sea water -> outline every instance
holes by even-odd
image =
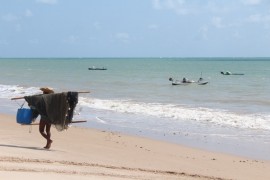
[[[56,92],[77,91],[90,91],[90,93],[79,93],[79,99],[74,120],[87,120],[88,122],[75,125],[106,130],[115,131],[149,137],[209,150],[230,153],[250,157],[270,160],[270,101],[269,97],[270,87],[270,58],[45,58],[33,58],[7,59],[1,58],[0,63],[0,97],[1,113],[15,114],[18,108],[25,100],[9,100],[13,97],[40,94],[39,87],[54,87]],[[173,86],[169,78],[181,80],[185,78],[196,81],[201,77],[209,83],[205,85],[194,84]],[[229,71],[233,73],[242,73],[245,75],[222,75],[220,71]],[[100,67],[106,67],[108,70],[87,70],[91,66]]]

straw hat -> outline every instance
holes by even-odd
[[[40,88],[41,92],[42,90],[44,94],[47,94],[54,93],[53,88],[47,87],[44,87]]]

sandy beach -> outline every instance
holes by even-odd
[[[15,116],[1,114],[0,117],[1,121],[0,138],[0,179],[59,179],[120,179],[244,179],[270,179],[270,162],[223,154],[215,152],[211,152],[144,138],[125,135],[115,132],[101,131],[87,128],[71,127],[66,131],[59,132],[54,128],[52,128],[52,136],[53,142],[50,150],[43,149],[45,141],[38,132],[38,126],[24,126],[20,125],[15,122]]]

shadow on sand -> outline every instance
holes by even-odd
[[[36,147],[30,147],[24,146],[12,145],[4,144],[0,144],[0,146],[5,147],[20,148],[25,149],[38,150],[42,150],[49,151],[47,150],[52,151],[49,149],[42,148]]]

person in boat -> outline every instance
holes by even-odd
[[[182,81],[184,83],[188,82],[186,81],[188,80],[184,77]]]
[[[199,82],[203,81],[203,78],[201,76],[198,81]]]
[[[51,123],[47,116],[41,115],[39,125],[39,131],[42,136],[47,140],[46,146],[43,148],[48,149],[50,149],[51,145],[53,141],[51,139],[51,130],[50,132],[51,127]],[[53,89],[48,87],[42,87],[44,88],[40,88],[40,89],[43,93],[44,94],[49,94],[54,93]]]
[[[231,75],[232,73],[228,71],[225,72],[225,74],[222,70],[221,74],[226,75]]]

